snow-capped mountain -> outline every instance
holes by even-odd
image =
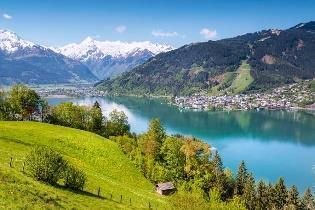
[[[19,82],[28,83],[44,84],[51,83],[61,83],[84,82],[92,82],[96,80],[96,78],[86,66],[76,60],[67,57],[48,48],[23,39],[13,32],[6,30],[0,30],[0,84],[10,84]]]
[[[19,50],[27,48],[31,48],[35,46],[35,44],[29,41],[24,40],[19,37],[14,33],[10,31],[6,30],[0,30],[0,50],[2,50],[8,53],[13,53]]]
[[[94,39],[90,37],[88,37],[78,44],[74,43],[58,48],[50,48],[55,51],[73,59],[75,59],[83,63],[89,67],[94,74],[100,79],[102,79],[116,75],[122,72],[130,70],[136,66],[141,64],[147,60],[151,57],[163,52],[166,52],[174,49],[172,46],[152,43],[148,41],[140,42],[136,42],[108,41],[99,41]]]

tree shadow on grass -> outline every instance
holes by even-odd
[[[105,197],[100,195],[99,197],[97,194],[94,194],[90,192],[82,190],[75,190],[71,189],[59,184],[55,185],[52,185],[55,187],[59,189],[60,189],[71,192],[76,194],[92,197],[104,200],[104,199],[108,199]]]

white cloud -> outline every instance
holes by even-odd
[[[10,15],[5,13],[4,15],[3,13],[3,18],[8,20],[12,19],[12,15],[11,17]]]
[[[217,31],[215,30],[211,30],[207,28],[204,28],[200,30],[200,34],[204,36],[205,39],[212,39],[216,37],[217,35]]]
[[[116,27],[115,30],[116,32],[121,34],[125,32],[127,28],[125,25],[120,25]]]
[[[152,33],[153,36],[160,37],[174,37],[180,35],[176,32],[164,32],[160,30],[153,30]]]

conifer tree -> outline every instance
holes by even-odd
[[[236,178],[235,193],[237,195],[243,195],[244,191],[245,184],[247,180],[248,173],[246,168],[244,160],[243,162],[242,160],[239,166]]]
[[[274,209],[275,207],[275,190],[271,182],[270,181],[267,187],[267,195],[268,205],[268,209]]]
[[[243,196],[242,196],[245,201],[246,208],[249,209],[255,209],[256,199],[255,182],[254,178],[252,174],[248,174],[247,177],[246,183],[245,184]]]
[[[298,209],[299,207],[299,194],[296,186],[294,184],[289,191],[288,194],[287,204],[290,208],[294,209]]]
[[[302,208],[306,210],[311,210],[315,209],[315,205],[314,200],[311,189],[309,188],[307,188],[307,189],[304,193],[302,200]]]
[[[287,201],[288,194],[284,181],[285,180],[281,177],[276,184],[274,188],[274,200],[275,206],[277,209],[281,209],[286,205]]]
[[[218,176],[223,173],[224,170],[222,160],[218,152],[219,151],[216,151],[213,158],[212,163],[213,173],[214,171],[215,176]]]
[[[269,208],[270,202],[269,204],[268,192],[268,188],[265,183],[264,181],[260,180],[258,183],[257,187],[256,200],[256,208],[260,210],[266,210]]]

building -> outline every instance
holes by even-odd
[[[164,195],[168,195],[174,192],[176,189],[173,184],[172,182],[167,182],[165,183],[160,183],[156,185],[156,190],[159,194]]]

